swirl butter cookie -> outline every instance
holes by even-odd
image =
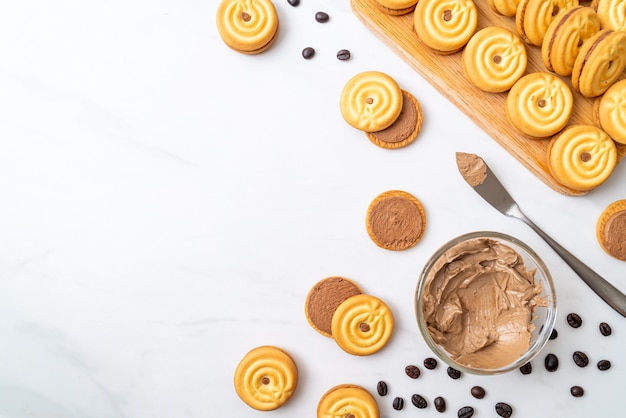
[[[310,325],[319,333],[327,337],[332,337],[332,318],[335,311],[340,304],[348,298],[363,293],[357,284],[350,280],[339,276],[332,276],[321,280],[310,289],[305,302],[305,315]]]
[[[362,294],[350,297],[341,303],[336,309],[332,319],[332,334],[335,341],[340,348],[349,354],[361,356],[374,354],[385,346],[393,333],[394,325],[394,317],[388,306],[380,299],[370,295]]]
[[[421,130],[423,119],[423,115],[420,103],[413,95],[406,91],[402,90],[403,99],[401,111],[397,119],[388,127],[380,131],[372,132],[365,132],[370,141],[381,148],[390,149],[395,149],[405,147],[414,141]]]
[[[480,30],[474,34],[464,49],[462,56],[462,62],[464,71],[469,80],[481,90],[489,92],[502,92],[510,89],[517,80],[522,77],[526,70],[527,62],[527,53],[525,45],[517,35],[505,28],[492,26]]]
[[[594,103],[594,119],[599,126],[616,142],[626,145],[626,79],[619,81],[612,86],[599,98]]]
[[[435,52],[442,54],[449,54],[461,50],[469,40],[477,28],[478,14],[476,6],[472,0],[429,0],[418,2],[414,12],[414,29],[419,39]]]
[[[236,391],[241,400],[254,409],[264,411],[268,411],[277,409],[289,400],[296,389],[298,381],[298,372],[297,367],[291,356],[281,349],[274,346],[261,346],[253,349],[244,356],[237,366],[234,377],[234,383]]]
[[[222,0],[217,10],[216,20],[218,32],[227,46],[236,51],[246,54],[258,54],[269,48],[275,39],[278,30],[279,20],[275,7],[270,0]]]
[[[548,163],[550,171],[555,179],[561,184],[574,190],[585,192],[593,189],[599,186],[608,178],[615,168],[617,157],[617,152],[615,144],[605,132],[595,126],[587,125],[573,125],[551,140],[548,146]]]
[[[626,261],[626,199],[622,199],[614,202],[606,207],[599,217],[596,226],[596,237],[602,249],[608,254],[622,261]]]
[[[553,74],[542,72],[536,72],[524,76],[515,83],[507,95],[506,104],[506,114],[510,124],[521,132],[532,137],[542,138],[551,136],[563,129],[570,119],[574,104],[573,93],[567,84],[561,79]]]
[[[626,32],[603,29],[583,44],[579,54],[575,61],[571,77],[573,89],[588,98],[600,96],[619,79],[626,67]]]
[[[515,16],[517,30],[522,39],[526,42],[537,46],[541,46],[545,35],[549,26],[556,17],[565,10],[577,5],[579,0],[520,0]]]
[[[489,0],[489,5],[491,9],[496,13],[505,16],[510,17],[514,17],[520,0]]]
[[[376,400],[367,390],[360,386],[348,384],[341,384],[330,389],[321,397],[317,407],[317,418],[346,418],[350,417],[359,418],[379,418],[379,409]]]
[[[603,28],[606,29],[626,31],[626,0],[593,0],[591,6],[597,13],[600,19]]]
[[[342,91],[340,101],[340,110],[345,121],[354,128],[367,132],[373,132],[382,130],[390,126],[399,116],[402,109],[403,101],[402,91],[396,81],[387,74],[377,71],[366,71],[355,75],[346,83]]]
[[[574,6],[558,16],[548,28],[543,41],[541,50],[543,62],[549,70],[563,76],[570,76],[574,67],[574,63],[584,42],[591,38],[601,29],[600,25],[600,21],[597,15],[591,8],[583,6]]]
[[[383,13],[394,16],[398,16],[407,14],[413,11],[418,0],[375,0],[375,4]]]

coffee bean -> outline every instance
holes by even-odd
[[[434,399],[434,405],[436,410],[441,413],[445,412],[446,408],[446,403],[444,398],[439,396]]]
[[[599,325],[599,329],[602,335],[604,336],[608,336],[612,334],[612,330],[609,324],[605,322],[601,322]]]
[[[300,4],[300,0],[287,0],[290,5],[294,7],[298,6]]]
[[[550,353],[546,355],[544,362],[545,367],[547,371],[552,372],[556,371],[558,369],[559,363],[557,356],[551,353]]]
[[[388,388],[387,383],[383,381],[379,381],[377,385],[377,391],[380,396],[386,396],[388,392]]]
[[[342,49],[337,52],[337,59],[344,61],[348,60],[351,58],[351,54],[349,50],[345,49]]]
[[[520,369],[519,369],[522,374],[527,375],[532,373],[532,364],[529,362],[520,367]]]
[[[417,366],[413,365],[409,365],[405,367],[405,372],[407,376],[413,379],[418,379],[421,373],[420,369]]]
[[[465,407],[460,408],[457,413],[458,417],[461,418],[468,418],[472,417],[474,413],[474,409],[473,408],[469,406],[465,406]]]
[[[448,367],[447,370],[447,374],[453,379],[459,379],[461,376],[461,372],[458,370],[452,367]]]
[[[302,57],[305,59],[312,59],[315,54],[315,49],[311,47],[307,47],[302,50]]]
[[[508,404],[503,402],[497,402],[495,406],[496,413],[500,416],[506,418],[508,418],[512,416],[513,411],[512,407]]]
[[[320,23],[325,23],[329,21],[329,16],[326,12],[320,11],[318,11],[315,15],[315,20]]]
[[[549,338],[551,340],[553,340],[557,338],[558,336],[558,332],[554,327]]]
[[[429,357],[424,360],[424,367],[425,367],[430,370],[432,370],[436,368],[438,364],[437,360],[435,358]]]
[[[567,315],[567,321],[570,326],[574,328],[579,328],[582,324],[582,319],[578,314],[574,313],[571,313]]]
[[[584,390],[581,386],[575,385],[570,388],[570,392],[572,396],[577,397],[582,397],[584,394]]]
[[[586,367],[589,363],[589,361],[588,356],[584,353],[580,351],[575,351],[573,354],[573,359],[576,365],[582,368],[582,367]]]
[[[411,401],[413,405],[420,409],[423,409],[427,407],[427,402],[425,398],[418,394],[413,394],[411,398]]]
[[[611,362],[608,360],[599,360],[597,364],[597,368],[602,371],[605,371],[611,368]]]
[[[404,405],[404,399],[400,397],[395,397],[397,398],[394,398],[392,406],[393,406],[393,409],[398,410],[402,410]]]
[[[475,398],[478,399],[483,399],[486,393],[484,389],[480,386],[473,386],[470,391],[471,395]]]

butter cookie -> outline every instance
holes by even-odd
[[[417,137],[421,129],[423,121],[423,113],[419,101],[409,92],[402,90],[403,99],[401,111],[397,119],[388,127],[382,130],[374,132],[365,132],[370,141],[381,148],[390,149],[396,149],[404,147],[412,143]]]
[[[367,390],[360,386],[349,384],[341,384],[330,389],[323,395],[318,403],[317,410],[317,418],[335,418],[339,417],[372,418],[380,418],[378,405],[375,399]]]
[[[626,199],[622,199],[614,202],[607,206],[601,214],[598,219],[596,227],[596,237],[602,249],[608,254],[622,261],[626,261]]]
[[[563,11],[579,4],[578,0],[521,0],[518,5],[515,16],[515,21],[517,30],[522,39],[526,42],[537,46],[541,46],[545,35],[549,26]]]
[[[478,21],[478,12],[475,3],[471,0],[430,0],[418,2],[414,12],[414,30],[421,41],[435,52],[442,54],[450,54],[461,50],[469,40],[476,30]]]
[[[612,86],[599,98],[594,101],[594,119],[600,128],[604,130],[615,142],[626,145],[626,79],[617,82]]]
[[[339,276],[333,276],[322,279],[318,282],[310,289],[305,302],[305,315],[310,325],[319,333],[327,337],[332,337],[332,318],[335,311],[340,304],[348,298],[363,293],[357,284],[350,280]]]
[[[269,0],[223,0],[218,6],[216,20],[218,32],[227,46],[236,51],[246,54],[258,54],[269,48],[274,41],[278,31],[279,21],[274,4]]]

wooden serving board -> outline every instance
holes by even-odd
[[[373,0],[351,0],[352,10],[365,25],[369,29],[439,91],[467,115],[471,119],[534,174],[553,189],[565,195],[582,195],[586,193],[569,189],[558,183],[550,173],[547,160],[547,151],[549,139],[534,139],[518,132],[507,122],[505,110],[506,93],[487,93],[474,86],[465,76],[461,60],[461,52],[448,55],[437,54],[420,41],[413,29],[413,13],[400,16],[391,16],[380,11]],[[516,33],[515,18],[498,15],[490,9],[487,0],[475,0],[479,15],[477,30],[489,26],[502,26]],[[587,99],[574,91],[574,109],[568,125],[579,124],[593,124],[592,108],[595,99]],[[527,45],[528,58],[527,73],[542,71],[547,71],[541,57],[541,47]],[[626,156],[626,146],[618,144],[618,163]],[[571,80],[567,77],[561,77],[571,86]]]

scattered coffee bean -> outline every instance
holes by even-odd
[[[495,406],[496,413],[500,416],[506,418],[508,418],[512,416],[513,411],[512,407],[508,404],[503,402],[498,402]]]
[[[599,360],[597,364],[597,368],[602,371],[605,371],[611,368],[611,362],[608,360]]]
[[[570,392],[572,396],[577,397],[582,397],[584,394],[584,390],[581,386],[575,385],[570,388]]]
[[[383,381],[379,381],[377,385],[377,391],[380,396],[386,396],[388,392],[388,388],[387,383]]]
[[[446,408],[446,403],[444,398],[439,396],[434,399],[434,405],[436,410],[441,413],[445,412]]]
[[[315,54],[315,49],[311,47],[307,47],[302,50],[302,57],[305,59],[312,59]]]
[[[294,7],[296,7],[300,4],[300,0],[287,0],[290,5]]]
[[[461,371],[458,370],[452,367],[448,367],[447,369],[447,373],[450,378],[455,379],[455,380],[460,378],[461,376]]]
[[[605,322],[601,322],[599,325],[599,329],[602,335],[604,336],[608,336],[612,334],[612,330],[609,324]]]
[[[473,386],[470,391],[471,395],[475,398],[478,399],[483,399],[486,393],[483,387],[479,386]]]
[[[520,367],[520,371],[523,375],[527,375],[532,373],[532,364],[529,362]]]
[[[573,359],[576,365],[582,368],[582,367],[586,367],[589,363],[589,361],[588,356],[584,353],[580,351],[575,351],[573,354]]]
[[[549,338],[551,340],[553,340],[557,338],[558,336],[558,332],[554,327]]]
[[[348,60],[351,58],[351,54],[349,50],[345,49],[342,49],[337,52],[337,59],[344,61]]]
[[[574,313],[571,313],[567,315],[567,321],[570,326],[574,328],[579,328],[582,324],[582,319],[578,314]]]
[[[320,11],[318,11],[315,15],[315,20],[320,23],[325,23],[329,21],[329,16],[326,12]]]
[[[469,406],[466,406],[459,409],[457,414],[459,418],[468,418],[472,417],[474,413],[474,409],[473,408]]]
[[[420,369],[417,366],[413,365],[409,365],[405,367],[405,372],[407,376],[413,379],[418,379],[421,373]]]
[[[559,363],[557,356],[554,354],[550,353],[548,354],[547,354],[544,361],[545,367],[547,371],[552,372],[556,371],[558,369]]]
[[[430,370],[432,370],[436,368],[438,364],[437,360],[435,358],[429,357],[424,360],[424,367]]]
[[[397,398],[394,398],[392,406],[393,406],[393,409],[398,410],[402,410],[404,405],[404,399],[400,397],[395,397]]]
[[[414,406],[420,409],[423,409],[427,407],[427,403],[426,399],[422,396],[418,394],[413,394],[411,398],[411,401]]]

